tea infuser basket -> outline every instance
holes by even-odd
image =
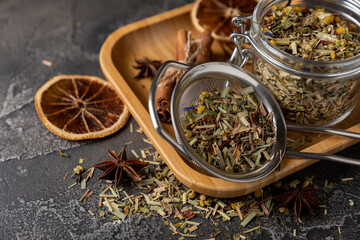
[[[281,111],[274,98],[266,92],[265,87],[255,79],[250,73],[238,66],[229,63],[219,62],[212,62],[201,64],[191,68],[190,66],[176,62],[170,61],[163,64],[154,80],[149,99],[150,114],[155,127],[162,136],[180,153],[186,158],[215,176],[234,182],[251,182],[263,178],[272,172],[279,164],[285,151],[286,141],[286,128]],[[247,87],[252,85],[256,96],[269,95],[270,101],[264,102],[265,108],[276,115],[274,117],[276,129],[276,143],[274,143],[269,154],[272,160],[267,162],[261,167],[254,170],[235,173],[229,173],[219,169],[200,157],[189,143],[185,136],[182,126],[182,122],[185,118],[185,109],[197,101],[200,94],[205,91],[209,92],[215,89],[222,89],[225,87],[229,87],[234,90]],[[158,116],[155,110],[155,97],[156,87],[166,69],[172,67],[188,70],[178,81],[173,91],[171,99],[171,114],[172,122],[176,137],[176,140],[162,127]]]

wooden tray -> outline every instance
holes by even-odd
[[[177,178],[188,187],[207,195],[219,197],[236,197],[252,192],[317,162],[312,160],[289,158],[284,158],[279,171],[274,172],[264,179],[249,183],[233,183],[211,176],[182,159],[176,151],[163,139],[157,133],[153,127],[148,110],[148,97],[151,84],[151,79],[135,80],[134,77],[137,73],[133,67],[134,59],[146,56],[151,59],[164,61],[173,59],[175,54],[176,33],[179,28],[183,28],[193,31],[194,36],[198,37],[199,33],[193,28],[190,17],[191,4],[122,27],[110,35],[103,45],[100,52],[100,64],[105,76],[115,87],[123,100],[128,106],[134,117]],[[301,151],[332,154],[355,144],[357,140],[342,137],[311,134],[313,140],[311,144],[304,145]],[[353,113],[336,127],[360,133],[360,103],[353,112]],[[228,59],[219,42],[215,41],[212,47],[214,59],[223,61]],[[300,133],[290,133],[289,137],[294,138],[299,137]],[[165,128],[173,134],[171,124],[166,124]]]

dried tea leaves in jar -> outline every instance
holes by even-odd
[[[317,66],[317,62],[326,62],[342,60],[358,55],[360,51],[359,33],[355,33],[356,27],[353,23],[341,18],[340,14],[327,12],[323,9],[314,9],[297,6],[288,6],[281,8],[274,4],[273,11],[262,18],[261,29],[267,39],[280,50],[299,58],[298,62],[294,64],[294,68],[306,72],[319,71],[325,74],[330,70]],[[326,125],[336,121],[350,111],[356,103],[355,93],[357,86],[354,79],[350,78],[332,79],[306,78],[291,73],[281,69],[260,58],[254,61],[254,73],[259,80],[266,85],[276,98],[287,120],[301,124],[316,125]],[[313,61],[311,69],[303,65],[302,59]]]
[[[355,104],[356,98],[352,97],[357,85],[349,80],[345,79],[328,79],[330,80],[303,78],[275,68],[266,62],[258,60],[255,64],[255,75],[272,93],[278,102],[286,119],[301,124],[312,124],[317,125],[326,124],[337,119],[344,115]]]
[[[339,14],[327,12],[323,9],[316,9],[288,6],[284,8],[278,8],[275,4],[274,11],[263,19],[262,30],[271,43],[279,48],[283,51],[301,58],[318,61],[326,61],[341,60],[352,57],[360,53],[359,33],[355,32],[357,26],[339,17]]]

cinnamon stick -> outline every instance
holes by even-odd
[[[196,57],[195,65],[206,62],[210,61],[211,57],[211,47],[213,40],[212,36],[211,35],[211,31],[207,30],[205,30],[205,31],[201,33],[200,39],[202,43],[202,47],[199,53]]]
[[[170,103],[171,95],[177,79],[165,79],[164,82],[170,82],[170,84],[166,84],[158,87],[158,96],[156,103],[156,109],[161,121],[164,122],[171,122]],[[187,41],[187,31],[184,29],[179,29],[177,33],[176,48],[176,53],[175,60],[180,61],[184,61],[186,57],[185,49],[185,45]],[[174,78],[177,76],[175,75],[170,75],[169,78]]]
[[[186,57],[185,49],[185,45],[187,41],[187,31],[184,29],[179,29],[177,33],[176,50],[176,55],[175,60],[178,61],[184,61]]]
[[[211,55],[211,45],[213,41],[211,34],[211,32],[207,30],[202,33],[199,40],[193,41],[191,38],[191,33],[189,33],[184,29],[179,29],[177,33],[176,47],[176,51],[175,60],[188,64],[192,65],[210,61]],[[156,103],[156,109],[161,121],[164,122],[171,122],[170,105],[170,101],[173,89],[177,81],[182,75],[184,71],[175,71],[170,69],[161,81],[161,83],[158,87],[158,97]]]
[[[170,101],[172,93],[172,91],[174,87],[176,82],[174,80],[171,84],[158,87],[157,92],[158,90],[158,96],[156,103],[156,109],[158,114],[161,121],[162,122],[171,122],[170,105]]]

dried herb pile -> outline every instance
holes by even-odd
[[[139,182],[133,184],[133,188],[140,190],[134,194],[130,194],[123,188],[119,189],[113,188],[112,184],[108,185],[99,196],[103,204],[111,214],[113,220],[123,220],[135,217],[140,217],[147,218],[155,214],[163,217],[165,223],[174,234],[183,237],[200,237],[195,231],[200,228],[203,223],[198,219],[209,219],[213,224],[217,225],[221,222],[228,221],[235,217],[241,219],[241,225],[245,226],[252,220],[261,216],[268,216],[273,208],[274,204],[270,196],[267,195],[267,191],[260,191],[255,195],[250,195],[246,197],[232,200],[226,199],[215,198],[196,193],[196,192],[183,186],[175,177],[157,153],[147,156],[152,158],[151,165],[153,166],[152,172],[154,176],[150,176]],[[210,233],[210,237],[214,237],[221,232]],[[259,226],[253,230],[259,229]]]
[[[262,103],[257,100],[252,87],[236,90],[226,87],[221,90],[214,90],[210,92],[203,92],[192,106],[186,108],[185,120],[182,122],[184,133],[189,143],[201,157],[211,164],[222,170],[233,173],[241,172],[254,169],[261,166],[270,159],[270,152],[272,145],[276,140],[274,127],[272,123],[272,113],[268,113]]]
[[[295,6],[288,6],[282,9],[275,4],[274,11],[263,18],[262,25],[262,30],[267,39],[281,50],[295,56],[299,57],[299,61],[294,68],[304,71],[321,70],[322,68],[316,65],[316,61],[330,61],[341,60],[352,57],[360,53],[359,33],[356,33],[356,26],[348,21],[341,18],[339,14],[328,12],[322,9],[312,9]],[[326,79],[306,78],[289,73],[272,65],[258,57],[254,63],[254,72],[257,78],[266,85],[276,98],[280,105],[286,119],[301,124],[310,124],[319,125],[328,124],[342,116],[354,106],[356,100],[355,95],[357,86],[354,81],[357,79],[344,78],[338,79]],[[311,68],[304,67],[300,58],[315,61]],[[325,74],[332,70],[326,69],[323,70]]]
[[[341,18],[339,14],[327,12],[323,9],[309,8],[305,8],[297,6],[289,6],[281,8],[274,4],[274,11],[263,19],[262,31],[272,44],[286,52],[301,58],[319,61],[325,61],[342,60],[356,55],[360,53],[359,33],[355,32],[357,26]]]
[[[152,152],[148,149],[142,149],[139,161],[150,164],[138,172],[142,180],[135,182],[123,182],[121,187],[116,187],[117,182],[106,180],[106,184],[99,190],[90,190],[91,185],[86,183],[93,177],[95,168],[92,167],[85,171],[81,166],[80,172],[74,170],[72,177],[76,176],[76,182],[68,187],[73,189],[79,182],[84,192],[78,202],[87,201],[90,196],[99,198],[98,206],[87,211],[94,220],[111,219],[121,224],[124,219],[130,223],[132,219],[147,218],[155,215],[162,217],[164,222],[174,234],[182,239],[203,236],[203,234],[198,234],[196,230],[207,227],[206,224],[213,224],[215,230],[205,237],[214,238],[219,235],[223,237],[227,233],[222,233],[220,227],[227,228],[225,222],[238,217],[242,230],[237,234],[232,239],[248,239],[247,234],[253,231],[261,232],[261,225],[257,225],[249,229],[244,228],[250,223],[260,218],[268,219],[277,202],[281,203],[279,210],[288,214],[289,208],[293,208],[297,221],[300,221],[301,208],[298,199],[306,198],[300,202],[309,213],[314,213],[312,207],[318,208],[319,206],[312,196],[318,190],[313,188],[312,178],[306,178],[303,182],[297,179],[290,183],[277,182],[267,187],[241,197],[228,199],[205,196],[187,188],[178,181],[157,152]],[[122,159],[123,149],[117,158]],[[310,199],[310,205],[305,203]],[[63,179],[67,178],[68,172]],[[131,152],[137,153],[133,149]]]

